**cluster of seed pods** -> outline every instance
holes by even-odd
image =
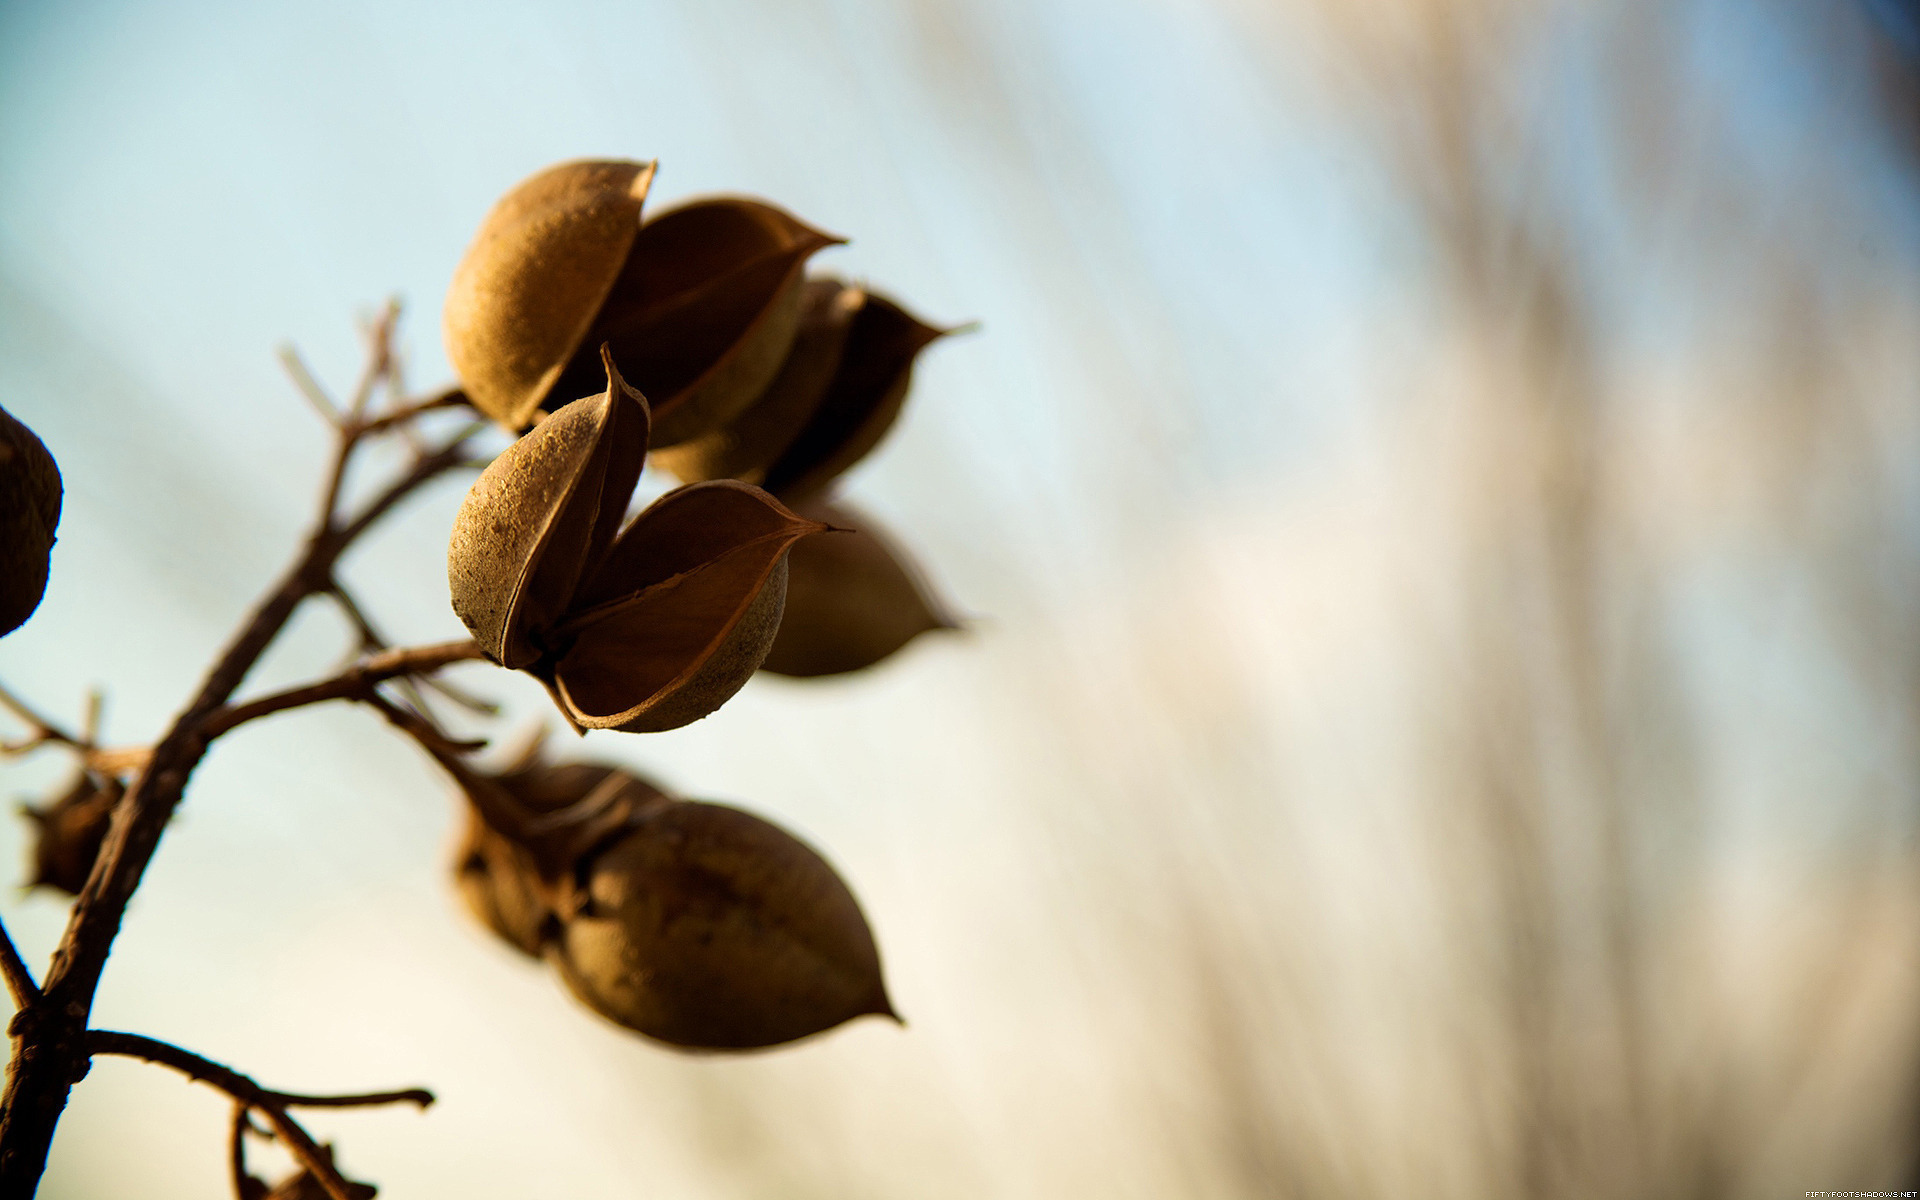
[[[942,334],[882,295],[806,269],[813,254],[840,241],[757,199],[711,198],[643,217],[653,164],[598,159],[560,164],[521,182],[490,211],[455,275],[445,307],[446,347],[470,401],[519,439],[487,468],[462,504],[449,544],[452,605],[489,659],[539,678],[574,730],[668,731],[711,714],[761,669],[803,677],[864,669],[949,620],[898,548],[829,492],[836,478],[875,447],[899,416],[917,355]],[[739,1049],[791,1041],[865,1013],[891,1015],[871,934],[851,894],[822,857],[770,823],[726,806],[675,800],[619,768],[528,762],[499,775],[460,770],[472,817],[458,867],[462,895],[489,928],[520,951],[552,961],[572,991],[600,1014],[672,1045]],[[627,522],[628,501],[649,462],[684,481]]]

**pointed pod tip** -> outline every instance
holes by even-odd
[[[612,355],[610,343],[603,341],[599,349],[601,358],[607,377],[609,391],[617,390],[645,404],[645,398],[639,391],[628,384],[619,370]]]
[[[635,201],[644,201],[650,188],[651,183],[657,172],[658,160],[647,160],[640,166],[628,188],[628,193]]]
[[[623,395],[638,405],[643,421],[642,427],[647,441],[651,440],[653,416],[651,407],[645,395],[627,382],[615,363],[609,342],[602,342],[600,348],[601,359],[607,376],[607,393],[611,402],[613,398]]]

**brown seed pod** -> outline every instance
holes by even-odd
[[[759,484],[767,470],[819,409],[840,366],[852,322],[866,302],[866,293],[830,278],[809,279],[803,293],[801,316],[795,339],[778,374],[759,398],[732,421],[699,438],[656,451],[653,460],[686,481],[732,478]]]
[[[648,408],[638,392],[627,386],[609,357],[602,394],[569,403],[503,452],[481,473],[456,514],[449,543],[449,581],[453,607],[487,655],[510,669],[530,666],[552,647],[531,639],[557,622],[587,570],[606,554],[644,464],[648,446]]]
[[[926,325],[889,299],[830,279],[813,280],[801,333],[777,382],[729,425],[693,443],[661,454],[660,462],[686,480],[734,477],[757,483],[792,503],[816,493],[872,450],[897,420],[910,384],[912,368],[920,352],[948,331]],[[821,369],[830,357],[831,371]]]
[[[125,790],[120,780],[83,770],[64,793],[43,808],[23,806],[21,812],[35,824],[36,838],[33,853],[34,874],[29,886],[48,886],[77,896],[89,878],[114,810]]]
[[[811,419],[768,470],[762,484],[770,491],[796,500],[820,489],[871,451],[896,422],[910,384],[912,369],[918,354],[947,331],[926,325],[892,301],[869,292],[855,319],[837,372],[827,395]]]
[[[553,669],[553,688],[564,712],[577,726],[644,732],[676,728],[709,714],[740,689],[765,657],[777,633],[785,596],[788,552],[797,540],[824,527],[793,514],[757,488],[731,481],[715,481],[670,492],[639,516],[613,549],[600,575],[582,593],[583,608],[562,627],[569,648]]]
[[[445,304],[442,330],[450,361],[476,407],[513,431],[522,430],[547,398],[567,363],[584,347],[598,346],[585,337],[618,277],[639,230],[642,207],[655,170],[654,164],[614,160],[580,160],[549,167],[517,185],[491,209],[455,272]]]
[[[11,632],[30,618],[44,595],[63,496],[62,482],[55,460],[31,430],[0,408],[0,637]]]
[[[849,508],[817,499],[796,507],[798,513],[836,527],[831,534],[802,540],[790,554],[785,616],[761,669],[794,677],[815,677],[859,670],[881,661],[923,632],[957,628],[899,549],[877,531],[872,520]]]
[[[702,1049],[742,1049],[775,1045],[818,1033],[862,1014],[892,1016],[872,935],[856,901],[830,865],[810,848],[769,822],[724,805],[680,801],[657,809],[582,869],[583,902],[547,951],[575,996],[607,1019],[669,1044]]]
[[[722,198],[693,202],[643,223],[639,220],[654,165],[617,161],[580,161],[549,168],[518,185],[489,213],[453,277],[444,324],[449,357],[477,406],[516,432],[541,408],[552,409],[599,386],[596,347],[606,342],[654,408],[655,438],[662,446],[693,437],[730,418],[766,388],[786,355],[798,323],[805,261],[837,240],[773,207],[750,199]]]
[[[649,220],[641,228],[620,275],[589,334],[589,345],[606,342],[654,408],[654,443],[664,447],[695,437],[734,417],[768,388],[792,345],[801,316],[805,262],[821,248],[844,241],[810,227],[776,207],[742,197],[695,201]],[[569,370],[574,385],[594,386],[594,362],[580,355]],[[569,376],[563,376],[559,394],[565,395]]]
[[[475,483],[456,518],[449,550],[449,580],[455,609],[488,656],[541,677],[573,727],[652,731],[678,727],[709,714],[743,685],[771,646],[784,596],[786,554],[796,540],[825,526],[797,516],[760,489],[732,481],[703,482],[666,494],[614,536],[647,451],[647,407],[625,383],[603,347],[606,391],[562,408],[495,460]]]
[[[488,929],[522,953],[538,958],[558,929],[558,880],[612,828],[619,828],[638,814],[670,801],[658,787],[620,767],[581,763],[551,763],[540,761],[537,742],[514,769],[482,779],[500,789],[492,796],[468,795],[467,823],[455,856],[455,885],[468,908]],[[496,827],[485,813],[492,811],[494,820],[513,828],[514,837]]]

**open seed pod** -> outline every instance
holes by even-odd
[[[92,871],[114,810],[125,789],[120,780],[83,769],[66,791],[43,807],[22,806],[21,812],[33,822],[36,834],[33,852],[33,876],[28,886],[48,886],[77,896]]]
[[[837,527],[830,535],[802,540],[789,555],[789,576],[785,613],[776,639],[761,669],[795,677],[813,677],[859,670],[881,661],[923,632],[957,628],[902,552],[877,530],[870,519],[852,509],[817,498],[796,506],[798,513]]]
[[[640,217],[654,165],[620,161],[579,161],[548,168],[518,185],[491,210],[457,269],[446,302],[444,328],[450,360],[477,406],[514,431],[524,428],[539,408],[552,409],[599,386],[596,348],[606,342],[654,407],[656,441],[664,445],[698,435],[728,419],[766,389],[789,350],[798,323],[805,261],[837,240],[760,201],[725,197],[689,203],[642,224]]]
[[[598,345],[585,337],[621,272],[639,230],[642,207],[654,173],[654,164],[612,160],[580,160],[549,167],[517,185],[491,209],[455,272],[444,307],[443,328],[449,359],[476,407],[513,431],[524,428],[549,394],[565,366],[583,348]]]
[[[673,1045],[704,1049],[742,1049],[775,1045],[818,1033],[862,1014],[894,1015],[883,984],[877,950],[858,904],[833,869],[813,850],[769,822],[731,807],[678,801],[655,809],[581,867],[581,904],[547,952],[571,990],[592,1009],[614,1022]]]
[[[789,352],[801,318],[805,262],[821,248],[843,241],[810,227],[778,208],[747,198],[718,198],[693,202],[649,220],[641,228],[585,344],[607,343],[654,409],[654,443],[664,447],[695,437],[731,419],[766,390]],[[590,356],[576,355],[557,393],[596,385],[597,365]]]
[[[55,460],[31,430],[0,408],[0,637],[11,632],[30,618],[44,595],[63,496],[62,482]]]
[[[771,647],[784,598],[787,552],[799,538],[826,527],[798,516],[760,489],[729,480],[697,484],[669,492],[615,535],[647,451],[647,405],[626,383],[603,348],[606,391],[563,407],[488,465],[456,516],[448,554],[453,606],[488,657],[541,678],[573,727],[652,731],[676,728],[711,713],[743,685]]]
[[[802,296],[800,320],[794,341],[777,375],[760,396],[731,421],[698,438],[655,451],[654,460],[686,481],[734,478],[755,484],[818,411],[839,369],[854,320],[866,302],[866,293],[830,277],[807,280]]]
[[[538,958],[558,931],[558,910],[566,905],[557,889],[563,876],[570,877],[575,863],[611,832],[622,828],[639,813],[669,802],[662,790],[621,767],[581,763],[551,763],[541,760],[537,742],[511,771],[477,778],[467,792],[467,823],[454,859],[456,887],[468,908],[487,928],[520,952]]]
[[[810,281],[799,332],[776,380],[738,417],[696,440],[659,453],[658,460],[686,481],[734,477],[758,484],[792,502],[817,491],[872,450],[899,417],[917,355],[945,332],[923,323],[889,299],[829,278]]]

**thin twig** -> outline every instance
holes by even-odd
[[[333,1165],[329,1155],[286,1112],[287,1107],[362,1107],[411,1102],[424,1109],[435,1101],[432,1093],[422,1088],[375,1093],[327,1096],[280,1092],[264,1088],[248,1076],[179,1047],[141,1035],[93,1029],[86,1034],[85,1047],[88,1056],[113,1055],[137,1058],[169,1067],[195,1080],[215,1087],[241,1103],[262,1113],[295,1158],[336,1200],[356,1200],[355,1193]]]
[[[102,722],[104,703],[104,693],[98,688],[89,690],[82,729],[82,739],[87,746],[96,746]]]
[[[479,771],[465,760],[471,747],[450,741],[437,729],[422,718],[376,695],[368,701],[394,725],[410,737],[454,779],[487,823],[507,836],[523,843],[537,835],[536,820],[495,777]]]
[[[372,692],[361,699],[409,735],[433,756],[460,761],[465,756],[485,749],[489,743],[484,739],[455,739],[442,730],[427,716],[422,713],[398,704],[378,692]],[[456,771],[456,778],[463,778]]]
[[[236,1101],[230,1134],[229,1157],[232,1184],[236,1200],[259,1200],[265,1190],[263,1185],[247,1170],[245,1148],[245,1135],[252,1127],[249,1117],[250,1109],[246,1102]]]
[[[473,423],[442,444],[438,449],[420,456],[410,471],[368,504],[357,516],[340,528],[335,535],[343,544],[351,542],[401,500],[425,483],[446,471],[469,464],[465,454],[466,442],[484,427],[484,423]]]
[[[85,1041],[88,1055],[110,1055],[138,1058],[169,1067],[196,1080],[216,1087],[251,1108],[266,1113],[275,1108],[354,1108],[410,1103],[423,1109],[435,1103],[435,1095],[423,1087],[348,1094],[308,1094],[267,1089],[246,1075],[183,1048],[144,1035],[106,1030],[89,1030]]]
[[[368,362],[351,398],[347,411],[349,420],[358,426],[376,386],[388,373],[391,363],[391,336],[400,312],[400,303],[396,297],[388,301],[380,313],[366,329],[368,344]]]
[[[360,654],[376,653],[390,648],[390,644],[377,629],[352,595],[336,580],[327,590],[328,597],[334,601],[353,628],[358,640]]]
[[[0,704],[25,721],[32,728],[33,738],[29,743],[7,744],[8,752],[14,753],[48,742],[55,742],[82,749],[89,748],[90,744],[87,740],[72,734],[36,711],[24,701],[0,684]]]
[[[329,588],[327,594],[339,607],[353,629],[357,639],[357,655],[363,657],[391,649],[391,643],[379,631],[351,593],[336,579]],[[409,676],[401,676],[396,685],[414,706],[424,708],[426,702],[416,679]]]
[[[41,996],[40,989],[7,930],[0,923],[0,974],[4,974],[6,986],[14,1002],[16,1010],[24,1009]]]
[[[471,407],[464,390],[457,388],[450,388],[424,400],[405,405],[362,422],[357,427],[362,434],[371,434],[381,432],[394,426],[408,423],[420,415],[428,412]]]
[[[246,722],[278,712],[335,699],[368,699],[376,685],[387,680],[437,670],[452,663],[483,658],[477,643],[468,640],[390,650],[368,657],[332,678],[276,693],[238,705],[227,706],[207,716],[200,724],[201,736],[210,741]]]
[[[330,426],[339,428],[343,422],[340,411],[308,368],[295,347],[290,344],[285,344],[277,349],[277,355],[298,390]]]

